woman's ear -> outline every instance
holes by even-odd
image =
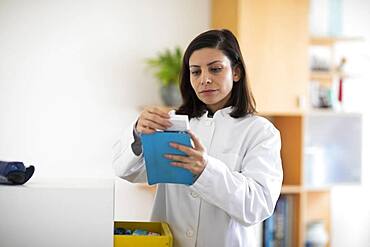
[[[241,76],[241,70],[239,66],[235,66],[233,69],[233,80],[234,82],[238,82],[240,80]]]

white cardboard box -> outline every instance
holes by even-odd
[[[32,179],[23,186],[6,186],[0,185],[0,245],[8,247],[42,247],[46,246],[61,247],[82,247],[86,246],[93,247],[98,247],[113,246],[114,199],[114,179],[75,178],[71,179]]]

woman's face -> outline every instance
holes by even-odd
[[[240,76],[240,69],[232,69],[230,61],[226,55],[224,55],[222,51],[215,48],[203,48],[193,52],[189,59],[190,79],[191,84],[197,96],[202,102],[206,104],[208,109],[214,112],[225,107],[226,104],[231,96],[231,91],[233,87],[233,83],[238,83]]]

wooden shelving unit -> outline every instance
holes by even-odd
[[[313,172],[318,175],[308,164],[307,155],[308,143],[307,139],[312,134],[317,136],[317,132],[312,133],[312,128],[308,128],[312,123],[313,119],[320,120],[320,127],[328,126],[321,122],[330,119],[330,128],[335,130],[335,136],[339,134],[336,124],[351,121],[355,123],[358,121],[360,114],[356,113],[347,113],[343,112],[337,113],[327,110],[318,110],[291,114],[271,113],[267,115],[262,115],[270,120],[280,132],[282,143],[282,148],[281,153],[284,175],[283,185],[281,195],[288,195],[294,198],[294,224],[297,230],[293,232],[293,246],[304,246],[305,234],[306,228],[309,223],[317,221],[322,221],[329,236],[329,242],[327,246],[330,246],[331,224],[331,219],[330,210],[331,206],[330,201],[331,187],[336,184],[329,181],[324,181],[319,184],[313,184],[310,180],[309,174]],[[347,169],[336,162],[336,166],[325,172],[330,173],[335,173],[335,170]],[[346,162],[352,169],[356,169],[357,165],[362,166],[353,159],[353,162]],[[313,145],[321,145],[321,143],[317,142]],[[348,126],[346,123],[340,129]],[[344,146],[343,151],[348,150]],[[332,138],[328,136],[325,139]],[[352,146],[354,142],[350,141]],[[355,139],[360,142],[359,138]],[[355,183],[359,183],[358,179]],[[345,183],[346,181],[337,183]],[[315,154],[320,156],[320,153]]]
[[[330,188],[311,188],[305,187],[305,176],[304,171],[305,167],[304,160],[304,127],[305,123],[304,118],[307,113],[302,112],[301,114],[296,114],[292,115],[286,114],[275,114],[265,115],[280,131],[282,142],[282,148],[281,152],[284,174],[283,187],[281,191],[282,195],[291,195],[294,199],[294,226],[295,230],[292,232],[293,238],[293,246],[305,246],[305,233],[306,227],[308,223],[314,220],[320,220],[324,222],[327,231],[330,235],[331,230],[330,205]]]
[[[309,30],[309,0],[303,0],[297,1],[281,0],[262,1],[258,0],[213,0],[211,12],[212,28],[227,28],[237,35],[247,66],[248,77],[257,103],[259,114],[269,119],[280,131],[282,142],[282,148],[281,152],[284,174],[284,179],[281,193],[282,197],[289,196],[293,202],[292,208],[294,221],[291,228],[292,246],[305,247],[305,235],[307,224],[312,221],[317,220],[323,221],[327,232],[331,236],[330,197],[330,187],[307,187],[305,183],[305,123],[305,117],[309,112],[308,108],[302,108],[299,103],[301,98],[309,99],[310,80],[318,80],[322,85],[330,86],[334,78],[349,76],[337,70],[334,61],[334,47],[337,42],[343,42],[362,41],[360,37],[310,37]],[[322,46],[329,50],[331,55],[330,68],[326,71],[310,71],[309,60],[309,54],[311,46]],[[316,110],[318,114],[327,114],[331,115],[330,111]]]
[[[320,84],[327,86],[331,86],[334,79],[342,78],[343,79],[350,77],[342,71],[338,70],[338,65],[335,60],[335,44],[343,42],[352,42],[363,41],[363,38],[359,37],[336,37],[322,36],[320,37],[315,36],[311,37],[309,43],[311,47],[323,47],[327,49],[330,53],[330,69],[322,71],[318,70],[310,70],[310,80],[320,82]]]

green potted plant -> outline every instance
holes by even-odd
[[[179,47],[175,47],[173,50],[167,49],[163,51],[158,53],[156,57],[148,59],[147,62],[148,66],[154,70],[154,76],[157,78],[161,85],[160,89],[161,97],[163,101],[166,106],[179,106],[181,103],[181,96],[179,90],[179,78],[181,69],[182,61],[182,52]]]

